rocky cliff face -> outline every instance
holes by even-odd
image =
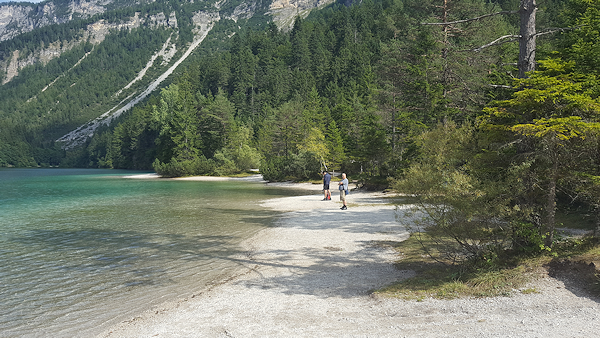
[[[0,41],[11,39],[19,34],[28,32],[41,27],[52,24],[59,24],[71,20],[75,17],[86,18],[105,11],[105,6],[112,2],[112,0],[92,0],[88,1],[82,0],[73,0],[66,5],[57,5],[53,2],[47,2],[39,4],[0,4]]]
[[[104,13],[113,0],[72,0],[65,5],[58,5],[51,1],[40,4],[0,4],[0,41],[8,40],[20,34],[51,24],[63,23],[76,18],[88,18],[96,14]],[[336,0],[273,0],[269,14],[273,15],[275,21],[280,28],[290,27],[293,23],[293,18],[298,15],[305,16],[313,9],[322,7]],[[238,18],[248,18],[255,14],[256,1],[247,1],[237,6],[231,18],[236,22]],[[228,0],[223,0],[216,3],[217,8]],[[146,2],[143,0],[135,2]]]
[[[34,9],[32,7],[19,5],[0,5],[0,41],[10,39],[15,36],[21,32],[20,28],[24,25],[28,18],[28,14]],[[31,26],[28,23],[27,26]],[[32,28],[28,30],[32,30]]]
[[[103,19],[88,26],[82,32],[81,36],[77,40],[71,41],[56,41],[46,46],[42,45],[40,48],[25,56],[18,50],[14,51],[8,58],[0,59],[0,74],[4,73],[0,83],[4,84],[12,80],[19,72],[24,67],[40,62],[46,64],[53,59],[58,57],[63,53],[89,40],[93,44],[98,44],[102,42],[111,30],[134,29],[145,23],[152,27],[161,26],[177,28],[177,21],[174,12],[168,17],[163,13],[141,18],[137,12],[130,20],[120,23],[106,23]]]
[[[280,29],[289,29],[293,26],[294,20],[297,16],[305,17],[314,9],[323,7],[334,2],[336,0],[273,0],[273,1],[269,8],[269,14],[273,15],[273,19],[274,21]]]
[[[78,1],[72,1],[69,5],[70,14],[69,15],[69,20],[71,20],[76,16],[85,18],[90,17],[96,14],[102,13],[105,11],[105,7],[113,1],[111,0],[93,0],[89,1],[82,0]]]

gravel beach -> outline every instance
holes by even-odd
[[[352,192],[349,198],[349,210],[341,211],[336,190],[331,201],[322,201],[318,185],[306,185],[308,195],[267,200],[263,206],[281,212],[277,227],[266,229],[244,243],[245,254],[235,258],[242,268],[240,274],[190,297],[162,305],[116,326],[105,332],[101,337],[414,337],[600,337],[600,307],[597,299],[591,299],[574,286],[562,280],[545,277],[534,283],[537,293],[523,294],[517,292],[508,297],[472,299],[407,301],[373,296],[370,291],[400,279],[412,276],[414,272],[397,270],[392,263],[399,258],[395,252],[377,242],[398,241],[408,238],[408,233],[395,219],[395,207],[389,204],[382,193]]]

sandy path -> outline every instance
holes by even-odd
[[[401,240],[409,234],[395,221],[394,207],[387,204],[380,194],[352,193],[349,210],[340,212],[338,201],[320,201],[320,195],[281,198],[267,201],[264,206],[284,212],[278,227],[265,230],[246,243],[247,255],[236,258],[248,269],[245,273],[194,297],[160,307],[113,328],[101,337],[562,337],[595,337],[600,331],[600,305],[593,300],[579,296],[558,280],[546,277],[534,286],[541,293],[484,299],[406,301],[369,296],[370,290],[412,275],[412,271],[398,271],[392,264],[396,253],[375,244],[379,241]]]

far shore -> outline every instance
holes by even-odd
[[[194,176],[170,178],[162,178],[158,173],[149,173],[145,174],[139,174],[123,176],[123,178],[132,179],[163,179],[187,181],[232,181],[255,182],[261,182],[270,186],[290,188],[313,191],[322,191],[323,188],[321,184],[308,183],[282,182],[271,182],[264,180],[260,174],[256,174],[244,177],[213,176]]]

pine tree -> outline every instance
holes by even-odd
[[[338,170],[346,157],[342,137],[340,132],[334,119],[329,124],[327,129],[326,138],[327,145],[330,154],[328,160],[330,170],[338,168]]]
[[[538,186],[542,186],[541,194],[546,197],[541,201],[536,201],[545,211],[543,225],[539,224],[541,234],[546,236],[545,245],[551,248],[554,238],[557,185],[560,180],[586,169],[577,167],[584,162],[579,159],[589,157],[585,143],[589,136],[600,133],[600,100],[591,96],[586,85],[590,81],[583,81],[581,76],[573,72],[574,63],[566,63],[560,60],[541,60],[542,70],[531,73],[529,78],[516,80],[516,86],[519,90],[515,92],[512,99],[497,102],[495,106],[484,109],[487,113],[481,120],[481,126],[486,133],[497,137],[496,142],[502,142],[507,145],[501,152],[514,155],[510,162],[530,162],[529,174]]]

